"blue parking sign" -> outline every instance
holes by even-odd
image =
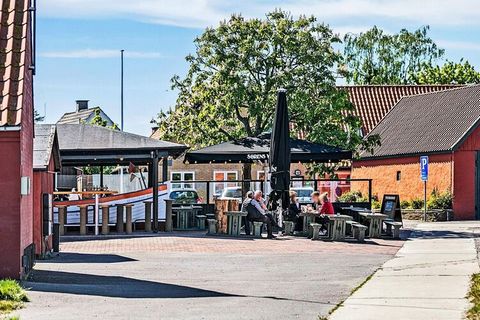
[[[422,181],[427,181],[428,179],[428,172],[429,160],[428,156],[421,156],[420,159],[421,177]]]

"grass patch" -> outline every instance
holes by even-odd
[[[5,314],[17,309],[23,308],[24,303],[29,301],[25,291],[18,282],[13,280],[6,279],[4,280],[0,280],[0,314]]]
[[[476,274],[472,275],[471,279],[471,283],[470,290],[468,294],[468,297],[471,303],[472,303],[472,307],[467,311],[467,319],[470,320],[480,320],[480,274]]]

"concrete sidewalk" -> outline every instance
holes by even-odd
[[[345,301],[328,319],[334,320],[357,319],[355,320],[385,318],[390,320],[401,319],[449,319],[462,319],[470,304],[466,298],[470,283],[470,275],[479,272],[479,265],[477,257],[477,250],[474,237],[479,235],[480,229],[480,221],[468,222],[426,223],[419,224],[403,247],[394,258],[385,263],[368,282]]]

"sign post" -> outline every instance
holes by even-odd
[[[424,221],[428,220],[427,219],[427,185],[429,170],[428,171],[429,164],[429,160],[428,156],[421,156],[420,159],[421,179],[424,183]]]

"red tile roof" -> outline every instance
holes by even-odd
[[[371,134],[378,134],[381,139],[381,145],[374,148],[373,153],[363,152],[360,156],[364,158],[385,158],[401,156],[410,156],[424,154],[450,152],[456,150],[479,125],[480,121],[480,85],[471,85],[458,88],[431,93],[411,96],[402,98],[372,131]]]
[[[351,86],[338,86],[339,89],[347,90],[350,102],[355,106],[356,112],[363,122],[363,130],[365,135],[369,133],[402,97],[433,92],[443,90],[459,87],[459,85],[355,85]]]
[[[28,31],[28,8],[29,0],[1,0],[0,23],[0,126],[15,126],[20,125],[23,105],[24,83],[24,79],[26,64],[27,41]]]

